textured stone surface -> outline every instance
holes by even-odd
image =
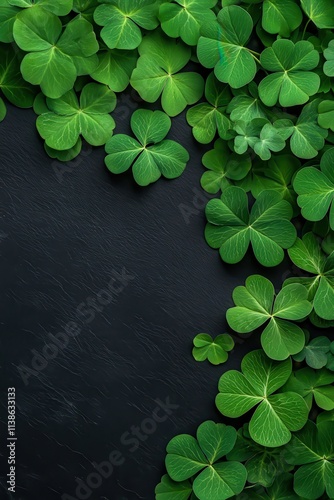
[[[112,450],[120,450],[125,461],[87,497],[96,500],[153,500],[155,486],[164,472],[165,445],[176,433],[191,433],[206,419],[221,420],[214,403],[219,375],[226,369],[238,367],[243,354],[258,345],[256,337],[238,343],[227,364],[222,367],[196,363],[191,356],[192,339],[199,331],[216,335],[226,331],[225,310],[232,305],[231,292],[253,271],[261,272],[280,283],[284,266],[271,271],[261,269],[250,255],[240,266],[226,266],[220,261],[218,253],[207,246],[203,237],[205,221],[203,210],[196,210],[194,189],[199,189],[199,180],[202,172],[201,157],[206,148],[197,145],[183,115],[174,120],[170,137],[180,141],[191,152],[191,160],[183,177],[174,181],[162,180],[146,189],[136,187],[130,173],[117,177],[109,173],[103,164],[104,148],[82,154],[79,159],[64,167],[47,156],[35,129],[33,112],[9,107],[7,119],[0,125],[1,169],[0,250],[1,260],[1,331],[4,374],[1,378],[1,411],[4,416],[7,386],[15,386],[17,393],[17,492],[14,500],[57,500],[65,493],[75,497],[76,477],[85,480],[94,469],[93,464],[106,460]],[[17,367],[23,365],[31,367],[35,353],[42,353],[45,344],[52,343],[48,334],[60,333],[70,321],[78,322],[82,331],[36,375],[31,375],[25,385]],[[152,416],[158,398],[180,406],[133,450],[134,443],[126,443],[122,435]],[[134,278],[106,305],[94,304],[102,310],[79,317],[77,311],[79,305],[97,297],[98,291],[107,289],[114,271],[120,272],[124,268]],[[130,99],[121,105],[116,132],[127,132],[130,114],[139,105]],[[183,202],[194,211],[186,223],[180,206]],[[6,480],[2,475],[3,488]]]

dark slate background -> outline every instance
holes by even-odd
[[[201,156],[209,148],[196,144],[183,114],[175,119],[169,137],[179,141],[190,151],[191,159],[183,176],[175,181],[161,180],[147,188],[137,188],[130,173],[116,176],[109,173],[103,162],[105,154],[103,148],[85,149],[78,159],[64,166],[48,157],[35,128],[35,114],[30,110],[19,110],[9,105],[7,118],[0,125],[1,169],[0,247],[1,263],[1,365],[4,374],[1,378],[1,457],[2,461],[1,498],[20,500],[54,500],[74,498],[101,500],[154,500],[154,489],[164,471],[165,446],[173,436],[180,433],[194,433],[201,422],[208,419],[223,421],[214,404],[219,376],[227,369],[238,368],[243,354],[258,346],[258,336],[238,340],[228,363],[219,367],[194,362],[191,355],[192,339],[199,331],[216,335],[226,331],[225,310],[232,305],[231,291],[250,274],[260,271],[280,284],[288,266],[267,270],[257,266],[251,254],[238,266],[224,266],[216,252],[207,246],[203,237],[205,222],[203,210],[207,197],[200,197]],[[8,386],[15,386],[17,395],[17,492],[12,496],[6,493],[6,403]],[[81,333],[39,372],[30,376],[25,385],[19,370],[24,365],[31,368],[34,357],[51,341],[49,335],[61,332],[69,321],[77,321],[81,327]],[[178,408],[134,449],[134,443],[123,444],[122,435],[151,418],[158,400],[167,399]],[[119,450],[124,462],[97,488],[76,494],[77,480],[85,481],[94,470],[93,463],[105,461],[113,450]],[[106,289],[114,271],[120,272],[124,268],[133,278],[110,304],[99,306],[96,297],[100,290]],[[121,99],[116,116],[117,132],[128,132],[130,115],[140,105],[133,94]],[[91,321],[77,319],[77,306],[92,301],[100,308]]]

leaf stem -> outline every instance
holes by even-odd
[[[312,19],[308,19],[308,20],[304,28],[302,35],[302,39],[303,41],[306,33],[306,31],[307,30],[309,23],[310,25],[311,20]]]

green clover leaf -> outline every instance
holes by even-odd
[[[73,0],[73,11],[79,14],[83,17],[88,21],[92,23],[94,21],[93,17],[95,10],[99,4],[99,0]]]
[[[322,319],[332,321],[334,317],[333,305],[334,301],[334,252],[327,256],[322,250],[317,238],[311,233],[307,233],[302,239],[298,238],[292,247],[288,249],[289,256],[293,263],[301,269],[317,276],[314,277],[306,277],[290,278],[283,284],[299,283],[305,286],[308,291],[309,300],[313,300],[314,308],[315,313]]]
[[[137,55],[135,51],[112,49],[106,49],[102,48],[98,54],[98,64],[90,74],[93,79],[99,82],[109,86],[109,88],[115,92],[123,92],[129,84],[131,75],[136,65],[137,59]]]
[[[73,5],[73,0],[57,0],[56,2],[53,0],[9,0],[9,4],[13,6],[18,7],[25,10],[21,12],[21,18],[29,11],[25,9],[31,9],[33,6],[35,11],[36,8],[40,8],[59,16],[64,16],[70,13],[72,9]]]
[[[267,119],[257,118],[249,122],[236,122],[234,125],[234,129],[237,134],[234,140],[234,149],[239,154],[244,154],[250,146],[254,151],[264,162],[271,158],[271,152],[278,152],[284,149],[286,143],[278,129],[269,123]]]
[[[21,56],[14,51],[13,46],[0,44],[0,88],[6,98],[13,104],[19,107],[24,108],[32,107],[36,93],[36,89],[34,88],[22,78],[20,70]],[[5,109],[3,102],[2,111],[3,119],[4,117],[3,113]]]
[[[290,203],[294,209],[294,215],[298,214],[296,201],[297,197],[292,185],[292,180],[295,174],[300,168],[300,161],[292,155],[282,154],[271,158],[268,162],[258,162],[254,164],[252,172],[253,172],[253,177],[251,191],[253,195],[256,199],[263,190],[273,190],[279,193],[281,197]]]
[[[249,433],[248,424],[246,424],[238,431],[236,444],[231,452],[227,455],[227,459],[236,461],[245,462],[245,466],[247,470],[247,482],[254,484],[259,484],[266,487],[272,486],[276,477],[284,471],[290,471],[293,467],[286,463],[282,456],[282,450],[279,448],[270,448],[259,445],[253,441]]]
[[[205,87],[205,96],[208,102],[199,104],[189,109],[186,116],[188,124],[193,127],[192,131],[194,136],[197,141],[203,144],[208,144],[213,140],[218,130],[219,136],[227,140],[233,137],[229,131],[231,128],[231,123],[224,113],[227,105],[231,99],[231,94],[228,86],[221,84],[216,78],[212,72],[207,79]]]
[[[258,118],[262,118],[267,119],[266,107],[262,103],[258,96],[258,90],[256,85],[252,82],[249,86],[244,88],[240,89],[239,93],[231,100],[227,108],[227,113],[230,113],[230,120],[234,122],[250,122],[254,119]]]
[[[309,18],[317,27],[321,29],[334,28],[334,8],[333,4],[331,0],[301,0],[301,5],[304,11]]]
[[[161,479],[161,482],[156,486],[155,491],[155,495],[156,500],[188,500],[192,492],[192,484],[188,481],[176,482],[171,479],[166,473]]]
[[[293,474],[285,473],[279,473],[276,477],[272,486],[265,488],[257,486],[253,488],[248,489],[247,492],[236,497],[236,500],[245,500],[246,497],[249,500],[305,500],[294,492],[293,485]]]
[[[334,498],[334,427],[332,422],[328,421],[321,422],[317,425],[309,421],[305,427],[299,432],[293,436],[291,441],[287,446],[285,458],[289,464],[300,466],[294,475],[294,490],[300,496],[309,500],[315,500],[319,498],[326,492],[329,498]]]
[[[189,61],[191,56],[191,49],[181,42],[170,39],[158,32],[150,36],[146,36],[139,48],[140,56],[138,60],[136,69],[133,71],[130,83],[134,89],[138,92],[142,99],[151,103],[156,102],[161,95],[161,104],[163,109],[169,116],[174,117],[183,111],[187,105],[195,104],[202,96],[204,91],[204,80],[202,76],[197,73],[191,72],[180,72]]]
[[[334,374],[329,371],[325,368],[317,371],[307,367],[299,370],[292,374],[283,389],[287,391],[295,392],[301,395],[306,402],[310,411],[312,407],[313,399],[318,407],[327,411],[334,410]]]
[[[323,68],[325,75],[332,77],[334,76],[334,39],[329,42],[328,48],[325,49],[323,53],[324,57],[325,57],[326,61]]]
[[[175,1],[163,3],[160,7],[159,14],[159,19],[161,23],[161,27],[166,34],[172,38],[176,38],[180,37],[186,44],[193,46],[197,44],[200,34],[200,29],[203,23],[215,21],[216,17],[211,8],[215,6],[218,0],[173,0]]]
[[[40,134],[45,141],[47,146],[56,150],[68,150],[76,145],[80,135],[90,144],[94,146],[104,145],[113,132],[115,125],[113,118],[108,114],[115,109],[116,103],[116,95],[106,86],[94,83],[90,83],[85,86],[82,91],[80,97],[80,105],[73,89],[58,99],[53,99],[47,98],[46,102],[50,111],[40,115],[37,119],[37,128]]]
[[[283,37],[289,37],[292,32],[299,27],[302,22],[302,13],[300,8],[294,0],[264,0],[263,5],[262,22],[262,26],[269,34],[278,34]]]
[[[228,84],[233,88],[240,88],[252,81],[257,71],[257,67],[254,57],[250,51],[244,46],[248,41],[253,29],[253,21],[249,13],[241,7],[233,5],[225,7],[218,13],[217,21],[202,25],[201,36],[198,43],[197,50],[198,59],[203,66],[207,68],[214,68],[215,76],[221,81]]]
[[[219,249],[219,253],[223,261],[232,264],[239,262],[243,259],[251,243],[254,255],[261,264],[267,267],[278,265],[284,258],[284,249],[291,247],[296,239],[296,231],[290,220],[292,216],[292,206],[275,191],[261,191],[249,214],[247,193],[242,189],[235,186],[230,186],[225,189],[220,199],[210,200],[206,207],[206,215],[208,222],[205,231],[205,237],[208,244],[213,248]]]
[[[20,9],[11,5],[9,0],[2,0],[0,7],[0,42],[9,43],[14,41],[13,34],[13,26],[17,15],[20,11]]]
[[[324,422],[334,422],[334,411],[329,412],[325,411],[319,414],[318,415],[316,421],[317,424]]]
[[[214,365],[218,365],[226,362],[228,358],[228,352],[234,348],[234,342],[231,336],[227,334],[223,334],[219,335],[213,340],[211,336],[207,334],[198,334],[193,341],[194,347],[192,351],[192,355],[196,361],[204,361],[207,359],[210,363]]]
[[[94,14],[94,19],[97,24],[104,27],[101,31],[101,36],[103,40],[110,49],[118,48],[131,50],[137,48],[140,44],[142,40],[142,36],[140,28],[151,30],[155,29],[159,24],[157,16],[158,10],[157,3],[153,0],[104,0],[103,4],[97,7]]]
[[[2,98],[0,98],[0,122],[3,121],[6,116],[7,112],[6,106]]]
[[[266,355],[275,360],[283,360],[294,354],[300,353],[305,344],[305,337],[302,329],[290,321],[304,320],[312,312],[312,304],[307,300],[308,293],[305,287],[298,283],[285,286],[276,296],[272,283],[264,277],[258,275],[254,275],[247,278],[245,285],[236,287],[233,294],[234,307],[227,310],[226,316],[229,326],[238,333],[249,333],[269,322],[262,332],[261,343]]]
[[[313,339],[303,348],[301,352],[294,355],[293,358],[295,361],[300,362],[305,361],[309,367],[319,370],[327,365],[328,359],[328,355],[330,348],[331,342],[326,336],[320,336]]]
[[[334,230],[334,172],[333,168],[334,164],[334,147],[326,151],[321,159],[320,166],[320,170],[314,167],[305,167],[298,172],[294,180],[294,188],[298,195],[297,202],[301,208],[303,217],[308,220],[313,221],[319,221],[323,219],[329,211],[329,220],[331,229]]]
[[[189,159],[189,155],[185,149],[179,144],[174,141],[168,140],[164,140],[170,129],[171,125],[171,120],[166,114],[160,111],[152,111],[139,109],[132,114],[131,121],[131,127],[133,132],[137,139],[121,134],[112,137],[106,145],[106,151],[108,155],[105,159],[106,166],[112,173],[119,174],[124,172],[132,166],[132,170],[135,181],[141,186],[145,186],[158,180],[162,174],[165,178],[172,179],[180,176],[183,172]]]
[[[92,25],[87,21],[79,17],[72,20],[62,34],[62,24],[59,18],[53,14],[42,9],[28,9],[23,16],[19,15],[15,21],[13,30],[15,41],[21,49],[30,53],[24,56],[21,66],[21,72],[25,80],[34,85],[40,85],[43,92],[47,97],[56,99],[60,97],[73,87],[78,74],[82,74],[76,64],[80,59],[94,56],[98,49],[98,45]]]
[[[203,174],[201,178],[201,187],[207,192],[211,194],[216,194],[219,190],[223,190],[230,185],[236,180],[240,180],[246,177],[247,173],[251,170],[252,163],[249,155],[237,155],[236,153],[232,153],[225,141],[218,139],[214,145],[214,149],[205,153],[202,159],[203,165],[209,170]]]
[[[197,439],[189,435],[185,434],[174,437],[169,443],[167,447],[166,467],[169,475],[174,481],[183,481],[197,474],[192,485],[195,495],[201,500],[224,500],[240,493],[245,486],[247,475],[245,467],[238,462],[231,461],[227,462],[217,462],[231,451],[235,443],[237,435],[233,427],[215,423],[211,421],[206,421],[197,428]]]
[[[316,99],[304,107],[297,121],[290,141],[290,145],[292,153],[299,158],[306,159],[311,159],[317,156],[319,151],[324,147],[326,137],[328,136],[328,132],[318,125],[318,108],[320,99]]]
[[[291,438],[291,431],[296,431],[302,428],[306,423],[309,411],[304,399],[298,393],[288,392],[277,392],[286,382],[292,371],[291,359],[281,362],[276,362],[268,359],[260,349],[249,353],[243,359],[241,365],[241,371],[231,370],[223,374],[218,382],[219,393],[216,397],[216,406],[223,415],[232,418],[238,418],[253,408],[257,407],[249,422],[249,432],[252,439],[260,445],[274,448],[288,443]]]
[[[327,129],[334,131],[334,124],[333,120],[334,116],[334,101],[328,100],[323,100],[323,101],[319,103],[318,112],[319,112],[318,121],[319,124],[322,128]]]
[[[263,68],[274,73],[266,77],[260,82],[259,89],[259,95],[263,103],[269,106],[275,106],[278,100],[281,106],[288,107],[304,104],[309,100],[309,97],[317,93],[320,86],[320,77],[316,73],[309,71],[317,67],[319,60],[319,54],[310,42],[306,41],[300,41],[295,44],[290,40],[285,40],[281,39],[274,42],[272,46],[265,49],[261,54],[260,60]]]

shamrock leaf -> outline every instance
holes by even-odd
[[[334,115],[334,101],[328,100],[323,100],[319,105],[318,110],[319,114],[318,118],[318,122],[321,127],[325,129],[329,129],[333,131],[334,131],[334,125],[333,121]]]
[[[204,81],[202,76],[193,72],[186,72],[178,73],[189,62],[191,55],[191,49],[182,43],[168,38],[158,32],[146,37],[139,48],[140,56],[135,69],[132,74],[131,81],[131,85],[138,92],[142,99],[148,102],[154,102],[158,100],[160,96],[163,110],[170,116],[175,116],[182,112],[187,106],[194,104],[202,97],[204,89]]]
[[[61,20],[53,14],[42,9],[28,9],[23,17],[19,15],[14,24],[14,38],[20,48],[29,53],[24,58],[21,65],[21,72],[25,80],[34,85],[40,85],[43,92],[46,96],[55,99],[60,97],[72,88],[79,72],[76,66],[76,58],[93,56],[98,51],[98,45],[91,23],[79,17],[68,23],[63,34]]]
[[[257,71],[257,67],[252,53],[244,46],[248,41],[253,29],[253,22],[249,13],[241,7],[233,5],[224,7],[218,14],[217,22],[208,23],[203,25],[197,48],[198,59],[203,66],[207,68],[214,68],[215,76],[221,81],[228,84],[233,88],[240,88],[252,81]]]
[[[334,411],[329,412],[325,411],[321,413],[317,416],[317,418],[316,423],[318,424],[324,422],[334,422]]]
[[[289,37],[292,32],[299,27],[302,22],[302,13],[297,3],[293,0],[264,0],[263,5],[262,22],[262,26],[269,34],[278,34],[283,37]]]
[[[334,410],[334,374],[324,368],[316,371],[307,367],[293,373],[290,377],[283,389],[286,391],[296,392],[302,396],[306,402],[310,411],[314,400],[318,407],[328,411]]]
[[[334,341],[332,342],[331,342],[329,351],[327,354],[327,359],[326,368],[332,371],[334,371]]]
[[[216,17],[211,8],[215,6],[218,0],[175,0],[170,3],[164,3],[160,6],[159,17],[161,23],[161,27],[167,35],[173,38],[177,38],[180,37],[187,45],[196,45],[200,35],[200,29],[203,23],[215,21]]]
[[[34,7],[36,12],[36,7],[52,13],[58,16],[64,16],[70,13],[72,9],[73,5],[73,0],[57,0],[56,2],[53,0],[9,0],[9,4],[16,7],[20,7],[22,9],[26,9],[21,13],[21,17],[27,14],[29,8]]]
[[[45,141],[48,147],[58,150],[67,150],[75,146],[78,140],[80,135],[91,145],[96,146],[105,144],[108,139],[112,134],[115,127],[114,119],[108,114],[115,109],[116,103],[116,98],[114,93],[108,87],[94,83],[90,83],[85,86],[82,91],[80,97],[80,105],[73,89],[58,99],[53,99],[47,98],[46,102],[50,111],[41,115],[37,118],[37,128],[40,134]]]
[[[109,88],[115,92],[122,92],[128,86],[132,72],[136,66],[137,58],[137,54],[133,51],[127,51],[115,49],[101,49],[98,54],[98,64],[90,74],[90,76],[99,82],[109,86]]]
[[[326,137],[328,136],[328,132],[318,125],[318,107],[320,100],[316,99],[304,107],[294,127],[294,131],[291,137],[290,145],[292,153],[299,158],[307,159],[311,159],[317,156],[318,152],[324,147]]]
[[[327,355],[330,350],[330,346],[331,342],[327,337],[321,336],[313,339],[303,348],[301,352],[294,355],[293,359],[298,362],[306,361],[307,365],[317,370],[322,368],[326,366],[328,359]]]
[[[94,19],[93,18],[94,12],[100,2],[97,0],[73,0],[73,11],[78,13],[88,21],[92,23],[93,23]]]
[[[0,42],[9,43],[14,40],[13,35],[13,26],[17,15],[20,11],[20,9],[11,5],[9,2],[11,0],[2,0],[0,7]]]
[[[192,486],[189,481],[175,482],[166,474],[161,478],[161,482],[156,486],[155,491],[155,495],[156,500],[188,500],[192,492]]]
[[[328,256],[323,252],[317,239],[312,233],[308,233],[301,239],[297,239],[295,243],[288,251],[289,256],[293,263],[301,269],[317,276],[314,277],[308,277],[290,278],[283,284],[300,283],[306,286],[309,296],[309,300],[313,300],[314,308],[315,313],[323,319],[328,320],[334,320],[334,313],[333,309],[334,297],[334,252]]]
[[[300,161],[292,155],[283,154],[271,158],[268,162],[259,162],[254,164],[253,171],[253,178],[251,190],[253,196],[257,198],[263,190],[273,190],[279,193],[281,197],[290,203],[293,208],[297,207],[296,202],[297,197],[292,185],[292,179],[300,167]],[[294,210],[294,215],[297,215],[296,210]]]
[[[253,441],[249,433],[248,424],[246,424],[238,431],[236,444],[231,452],[227,455],[227,459],[236,461],[245,462],[245,466],[247,470],[247,482],[254,484],[259,484],[263,486],[268,487],[274,483],[275,477],[283,471],[290,471],[294,466],[288,466],[282,456],[282,452],[280,448],[270,448],[261,446]]]
[[[166,467],[169,475],[174,481],[183,481],[197,474],[192,485],[195,495],[201,500],[224,500],[242,491],[246,482],[247,474],[245,467],[237,462],[216,462],[232,450],[236,440],[236,432],[233,427],[215,423],[211,421],[206,421],[197,428],[197,439],[189,435],[185,434],[174,437],[169,443],[167,447]]]
[[[240,89],[240,94],[236,95],[230,102],[227,108],[227,112],[230,113],[230,120],[234,122],[244,122],[248,123],[257,118],[262,118],[267,119],[267,115],[265,106],[262,103],[258,96],[257,86],[252,82],[247,88],[249,90]]]
[[[235,500],[245,500],[245,498],[252,500],[305,500],[294,492],[293,485],[293,474],[285,473],[280,473],[275,479],[273,484],[269,487],[265,488],[257,486],[253,488],[248,489],[246,493],[247,497],[243,496],[243,494],[239,495]]]
[[[320,423],[316,425],[313,422],[309,421],[303,430],[294,435],[287,447],[285,457],[287,462],[293,465],[300,466],[294,475],[294,489],[297,494],[309,500],[315,500],[319,498],[326,492],[329,498],[334,498],[334,427],[332,422],[328,421]]]
[[[211,336],[207,334],[198,334],[193,341],[194,347],[192,351],[192,355],[196,361],[204,361],[207,359],[211,364],[216,365],[221,364],[226,362],[228,358],[228,352],[232,350],[234,346],[234,342],[231,336],[227,334],[218,335],[213,341]]]
[[[0,88],[6,98],[13,104],[19,107],[24,108],[32,107],[36,92],[34,88],[23,79],[20,70],[20,64],[21,60],[19,56],[10,45],[4,45],[0,44]],[[3,104],[2,109],[5,109]]]
[[[334,76],[334,39],[329,42],[328,48],[324,50],[323,54],[326,60],[326,61],[323,68],[325,75],[332,77]]]
[[[6,115],[7,111],[5,104],[2,98],[0,98],[0,122],[3,121]]]
[[[97,24],[104,27],[101,31],[101,36],[103,40],[110,49],[118,48],[131,50],[137,48],[140,44],[142,40],[142,36],[140,28],[151,30],[155,29],[159,23],[157,17],[157,5],[155,0],[104,0],[103,4],[97,7],[94,14],[94,19]]]
[[[244,178],[251,168],[252,164],[249,155],[238,155],[230,151],[225,141],[218,139],[214,145],[214,149],[205,153],[202,159],[203,165],[209,170],[202,175],[201,180],[201,186],[207,193],[216,194],[219,190],[223,190],[231,184],[235,180],[240,180]]]
[[[228,86],[221,84],[216,78],[212,72],[207,79],[205,87],[205,96],[208,102],[199,104],[188,110],[187,115],[188,124],[193,128],[193,134],[196,140],[203,144],[208,144],[213,140],[218,129],[219,136],[225,139],[229,139],[232,137],[229,131],[231,124],[229,120],[224,114],[227,104],[230,102],[231,96]]]
[[[108,155],[105,159],[105,163],[111,172],[117,174],[125,172],[132,166],[132,170],[135,181],[141,186],[145,186],[158,180],[162,175],[168,179],[172,179],[178,177],[182,174],[189,159],[187,151],[179,144],[174,141],[168,140],[164,140],[170,129],[171,125],[171,120],[166,114],[160,111],[152,111],[140,109],[134,112],[131,118],[131,128],[138,140],[123,134],[119,134],[111,138],[106,145],[106,151]]]
[[[234,370],[228,371],[221,376],[218,387],[220,392],[216,397],[216,406],[223,415],[232,418],[238,418],[256,406],[257,407],[249,422],[249,432],[252,439],[261,446],[274,447],[281,446],[289,442],[291,438],[291,431],[297,431],[305,425],[308,415],[308,408],[304,400],[299,394],[291,392],[275,392],[285,384],[291,373],[292,367],[290,358],[280,363],[269,360],[261,350],[248,353],[243,359],[241,365],[241,372]]]
[[[217,248],[223,261],[232,264],[239,262],[243,259],[251,242],[255,257],[263,266],[270,267],[280,264],[284,257],[284,249],[291,247],[296,240],[296,231],[290,220],[292,216],[292,209],[289,203],[281,198],[277,192],[271,191],[261,191],[249,214],[247,194],[240,187],[230,186],[225,189],[220,199],[210,200],[206,207],[206,215],[208,222],[205,231],[205,237],[208,244],[213,248]]]
[[[266,77],[260,82],[259,89],[259,95],[264,104],[268,106],[274,106],[278,100],[281,106],[287,107],[304,104],[309,100],[309,97],[317,93],[320,86],[320,77],[315,73],[308,70],[315,69],[319,62],[319,54],[310,42],[306,41],[300,41],[295,44],[290,40],[285,40],[281,39],[274,42],[272,46],[265,49],[261,54],[260,60],[263,68],[274,73]]]
[[[311,221],[321,221],[329,211],[329,220],[331,229],[334,230],[334,173],[333,169],[334,161],[334,148],[331,148],[324,153],[320,163],[320,170],[313,167],[305,167],[298,172],[294,180],[294,188],[298,195],[297,201],[302,210],[303,217]]]
[[[306,318],[312,310],[312,305],[307,299],[307,290],[301,284],[291,284],[283,288],[276,297],[272,283],[264,277],[258,275],[254,275],[247,278],[245,286],[237,286],[233,292],[233,299],[235,307],[228,309],[226,316],[229,326],[238,333],[246,333],[251,332],[263,325],[269,320],[269,322],[263,331],[261,337],[261,344],[266,354],[271,358],[277,360],[285,360],[289,355],[299,353],[304,346],[305,342],[304,334],[301,328],[290,321],[297,321]]]
[[[234,125],[234,129],[238,135],[234,138],[234,149],[239,154],[244,154],[250,146],[258,156],[264,161],[271,159],[271,151],[278,152],[285,148],[285,141],[282,137],[280,132],[271,124],[266,119],[258,118],[247,123],[245,122],[236,122]]]
[[[301,5],[303,9],[306,14],[313,22],[318,28],[323,29],[330,28],[334,28],[334,8],[333,4],[331,0],[301,0]]]

